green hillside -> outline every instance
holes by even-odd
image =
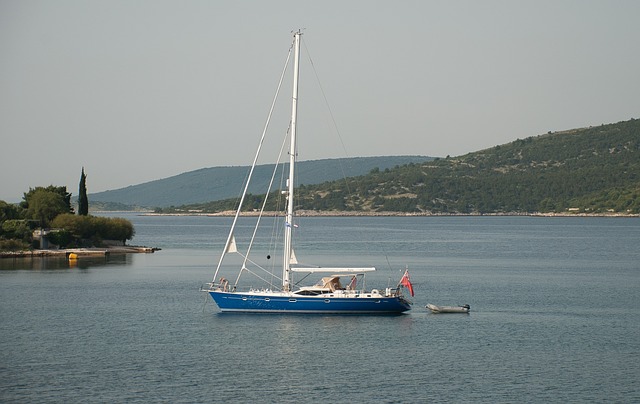
[[[89,198],[91,210],[129,210],[135,207],[166,207],[190,204],[235,197],[242,192],[243,181],[250,168],[246,166],[206,168],[120,189],[90,194]],[[356,176],[364,174],[377,167],[383,169],[399,166],[414,162],[423,162],[433,158],[422,156],[382,156],[380,157],[366,157],[304,161],[297,165],[299,180],[302,184],[316,184],[349,176]],[[250,192],[264,193],[272,174],[273,165],[262,165],[256,167]]]
[[[298,194],[299,209],[329,211],[353,211],[376,212],[387,211],[442,214],[451,213],[563,213],[570,212],[639,214],[640,207],[640,120],[636,119],[619,123],[553,133],[528,138],[461,156],[420,163],[412,163],[393,169],[372,170],[369,174],[344,180],[300,187]],[[232,209],[232,201],[221,201],[198,207],[213,211]],[[254,196],[247,203],[247,208],[258,207],[262,198]],[[275,193],[268,207],[276,209],[277,197]]]

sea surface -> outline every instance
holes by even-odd
[[[81,258],[74,266],[62,259],[0,259],[0,403],[295,403],[318,402],[347,403],[592,403],[640,403],[640,218],[446,217],[343,217],[303,218],[298,222],[296,252],[299,261],[319,264],[376,266],[379,270],[367,278],[367,287],[383,288],[396,282],[408,267],[415,291],[413,310],[398,316],[363,316],[220,314],[211,298],[198,289],[211,279],[232,219],[216,217],[162,217],[125,214],[135,224],[136,236],[130,244],[163,248],[154,254],[113,255],[106,258]],[[424,309],[427,303],[446,305],[471,304],[471,314],[433,314]],[[268,235],[258,235],[267,247],[257,247],[257,262],[266,265],[272,253]],[[236,236],[239,246],[251,229],[244,217]],[[235,268],[223,268],[225,277],[235,279]]]

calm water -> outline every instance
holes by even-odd
[[[413,311],[401,316],[314,316],[218,314],[211,299],[198,291],[201,284],[210,280],[230,218],[130,216],[138,232],[132,244],[162,247],[158,253],[80,260],[76,268],[61,260],[1,260],[0,269],[0,402],[145,402],[189,403],[218,402],[292,403],[297,402],[378,402],[393,403],[434,402],[512,403],[519,402],[640,402],[640,315],[636,304],[640,299],[640,219],[489,217],[406,218],[306,218],[300,222],[297,256],[317,264],[376,265],[380,270],[367,280],[369,288],[397,282],[405,265],[409,267],[416,294]],[[433,315],[424,308],[425,304],[471,304],[471,315]],[[350,259],[340,260],[333,253],[340,248]],[[266,249],[257,256],[263,261],[270,250]],[[239,242],[248,228],[238,231]]]

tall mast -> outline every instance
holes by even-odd
[[[289,171],[287,198],[287,209],[285,229],[284,246],[283,281],[283,290],[290,291],[290,268],[292,253],[292,237],[293,219],[294,197],[294,172],[296,156],[296,140],[297,118],[298,85],[299,73],[299,65],[300,47],[301,31],[294,32],[294,70],[293,87],[292,102],[290,150]]]

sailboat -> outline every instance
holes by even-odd
[[[293,39],[276,94],[277,97],[293,49],[293,88],[290,125],[288,131],[289,149],[288,178],[286,182],[286,189],[281,192],[286,201],[286,212],[284,216],[282,246],[283,246],[281,283],[276,285],[267,283],[263,288],[250,288],[243,290],[238,286],[242,275],[248,273],[256,274],[247,266],[254,265],[264,269],[249,257],[266,200],[266,196],[259,214],[254,232],[246,252],[240,252],[235,236],[239,218],[252,175],[257,162],[273,108],[273,104],[251,168],[245,182],[244,191],[240,200],[222,253],[212,279],[202,290],[209,294],[222,312],[283,313],[356,314],[385,314],[400,313],[410,310],[411,302],[402,294],[402,288],[407,287],[413,296],[413,289],[406,270],[398,285],[381,289],[365,289],[364,276],[368,273],[376,270],[372,267],[347,268],[343,267],[322,267],[299,264],[293,249],[293,241],[297,226],[297,217],[294,211],[295,182],[297,111],[301,32],[297,31],[293,33]],[[224,276],[219,278],[225,257],[232,253],[237,253],[243,258],[238,276],[232,285]],[[315,284],[308,286],[299,285],[301,280],[313,274],[323,274]],[[256,276],[266,282],[265,277]]]

